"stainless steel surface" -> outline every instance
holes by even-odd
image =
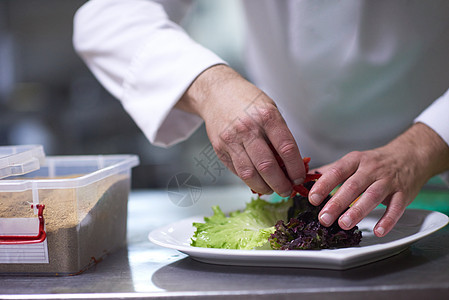
[[[246,188],[237,187],[232,189],[212,188],[203,190],[198,203],[188,208],[177,207],[169,199],[166,191],[136,191],[131,193],[129,202],[128,247],[107,257],[93,268],[80,275],[69,277],[18,277],[4,276],[0,277],[0,299],[110,299],[175,298],[179,299],[196,297],[201,298],[263,298],[276,299],[306,297],[310,299],[378,299],[382,297],[396,297],[402,299],[446,299],[449,292],[449,231],[447,227],[413,245],[407,250],[398,255],[375,263],[344,271],[339,271],[285,268],[246,267],[215,265],[197,262],[181,253],[159,247],[150,243],[147,238],[148,232],[155,228],[192,215],[203,215],[210,214],[210,205],[219,204],[226,210],[234,207],[250,196]]]

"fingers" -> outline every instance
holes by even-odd
[[[412,189],[417,189],[411,180],[407,178],[406,168],[401,165],[395,166],[396,159],[390,157],[390,152],[384,153],[377,151],[366,151],[364,152],[353,152],[332,164],[325,166],[323,174],[314,185],[310,192],[309,201],[315,205],[319,205],[323,200],[337,185],[341,184],[341,186],[319,213],[319,221],[325,226],[331,226],[336,220],[342,229],[348,230],[354,227],[382,202],[387,206],[386,211],[373,229],[375,235],[379,237],[385,236],[395,225],[404,212],[406,207],[411,201],[412,196],[407,193],[409,190],[404,182],[411,182]]]
[[[320,166],[319,168],[315,168],[310,170],[311,173],[319,173],[323,174],[327,172],[327,170],[331,168],[332,166],[332,164],[327,164],[329,165]]]
[[[356,158],[356,153],[346,156],[337,162],[324,173],[311,189],[310,202],[315,205],[319,205],[326,196],[338,185],[342,183],[342,185],[323,208],[318,216],[321,223],[325,226],[331,226],[337,219],[341,228],[347,230],[353,227],[365,217],[380,203],[387,197],[390,192],[390,188],[387,188],[388,184],[385,184],[385,180],[378,181],[373,175],[363,168],[360,168],[360,160]],[[360,195],[360,198],[351,208],[347,209]]]
[[[250,157],[255,169],[257,177],[264,181],[263,183],[268,186],[274,191],[275,191],[280,195],[284,197],[291,195],[292,189],[292,184],[280,166],[273,153],[265,140],[260,138],[261,139],[254,140],[244,145],[246,150]],[[256,183],[262,185],[261,181]],[[260,191],[258,189],[252,188],[256,191]],[[240,177],[245,180],[241,175]]]
[[[261,194],[270,194],[274,191],[269,187],[258,173],[243,144],[235,139],[236,133],[222,135],[227,139],[220,139],[220,143],[216,144],[214,148],[217,155],[224,164],[227,167],[235,174],[238,176],[254,191]]]
[[[238,176],[254,191],[263,194],[269,194],[275,191],[281,196],[285,197],[291,195],[292,184],[278,163],[266,140],[262,138],[249,139],[242,144],[238,143],[228,144],[226,154],[219,155],[224,164]]]
[[[299,149],[293,137],[287,127],[285,122],[282,127],[280,126],[275,130],[267,130],[268,135],[273,147],[277,153],[281,158],[283,162],[288,175],[290,186],[291,188],[291,183],[298,185],[303,183],[306,175],[306,171],[304,165]],[[274,180],[274,177],[269,179]]]
[[[234,149],[231,153],[233,168],[235,172],[250,188],[259,193],[264,194],[268,194],[272,193],[273,189],[268,185],[262,177],[259,172],[261,172],[254,166],[258,166],[263,172],[267,171],[274,168],[276,164],[274,162],[270,162],[275,158],[270,159],[270,157],[260,157],[260,161],[256,160],[256,164],[254,164],[243,145],[239,145],[240,151],[235,151],[238,149]]]
[[[219,157],[225,159],[224,163],[247,184],[250,188],[259,193],[264,194],[274,191],[284,197],[291,195],[293,183],[298,184],[303,183],[305,176],[305,170],[298,146],[276,106],[261,95],[257,98],[245,109],[244,114],[237,117],[219,133],[219,139],[213,140],[213,146]],[[282,168],[277,159],[277,154],[282,160]],[[216,129],[212,126],[217,123],[209,123],[209,129]],[[274,153],[270,147],[273,147]]]
[[[357,172],[343,184],[336,193],[322,209],[318,217],[321,223],[325,226],[330,226],[338,219],[339,226],[344,230],[348,230],[355,226],[380,204],[387,199],[391,198],[387,206],[387,210],[374,228],[375,235],[379,237],[385,236],[394,226],[402,215],[406,207],[405,197],[401,197],[401,193],[396,193],[392,194],[393,187],[384,180],[379,180],[373,181],[366,179],[370,177],[362,176]]]
[[[386,183],[381,181],[375,181],[366,189],[360,197],[344,214],[339,217],[338,222],[341,228],[346,230],[350,229],[360,222],[364,218],[385,199],[390,195],[390,189]],[[345,200],[346,208],[351,204],[346,201]],[[335,201],[341,201],[339,199]]]
[[[283,183],[280,185],[286,186],[288,178],[290,182],[290,189],[292,184],[300,184],[304,182],[305,176],[305,171],[304,164],[301,157],[300,152],[295,140],[286,123],[274,103],[263,101],[264,98],[262,94],[261,96],[255,99],[250,107],[247,108],[246,112],[250,118],[256,122],[260,127],[261,132],[265,135],[266,139],[271,144],[275,151],[281,158],[288,176],[282,179]],[[270,185],[276,184],[276,174],[267,174],[264,177]],[[267,148],[263,146],[263,151],[267,151]]]
[[[364,197],[363,201],[358,202],[346,213],[340,217],[340,226],[344,229],[349,229],[353,227],[354,222],[359,221],[371,211],[366,209],[366,204],[364,207],[364,204],[372,200],[377,200],[378,198],[374,197],[369,197],[371,194],[366,188],[373,189],[372,182],[369,177],[363,176],[357,172],[348,179],[332,198],[332,201],[326,204],[318,217],[322,219],[322,223],[327,226],[331,225],[336,218],[348,208],[350,204],[354,201],[366,190],[367,194],[361,197]],[[328,215],[323,217],[323,214],[327,214]]]
[[[351,176],[355,173],[357,169],[359,164],[357,160],[346,159],[344,156],[342,159],[327,167],[322,174],[323,174],[312,187],[309,194],[309,200],[312,205],[318,206],[329,194],[332,190]],[[352,192],[352,194],[356,193],[356,186],[358,185],[362,186],[365,183],[357,183],[355,180],[354,183],[350,183]]]
[[[374,232],[376,236],[380,237],[384,236],[391,231],[398,221],[403,214],[406,208],[406,196],[402,193],[399,192],[392,195],[385,212],[374,228]]]

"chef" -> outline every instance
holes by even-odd
[[[193,41],[178,25],[192,1],[178,0],[91,0],[78,10],[74,23],[74,44],[77,51],[101,83],[118,99],[153,144],[166,147],[185,140],[204,122],[211,143],[223,163],[255,191],[264,194],[275,192],[283,196],[290,195],[293,186],[304,182],[305,170],[301,155],[309,156],[322,174],[309,193],[309,201],[316,206],[338,185],[342,184],[338,191],[320,212],[319,219],[327,227],[337,219],[342,229],[351,229],[381,202],[388,207],[374,228],[374,233],[381,238],[389,232],[429,178],[438,174],[448,179],[449,160],[449,1],[434,1],[407,0],[383,1],[355,0],[340,1],[308,0],[242,0],[246,18],[246,66],[250,81],[242,77],[214,53]],[[270,147],[283,159],[286,172],[281,169]],[[358,201],[345,212],[346,207],[359,197]]]

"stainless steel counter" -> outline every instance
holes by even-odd
[[[220,204],[224,210],[235,208],[251,195],[245,187],[236,187],[232,189],[216,188],[204,189],[197,203],[187,208],[176,206],[170,201],[166,191],[136,191],[131,193],[129,205],[128,240],[128,247],[110,255],[91,269],[80,275],[68,277],[16,277],[6,276],[0,277],[0,299],[109,299],[113,298],[128,299],[157,298],[169,299],[202,298],[234,298],[281,299],[307,297],[306,299],[377,299],[384,297],[403,299],[448,299],[449,291],[449,231],[448,226],[414,244],[407,250],[396,256],[374,263],[344,271],[289,268],[247,267],[216,265],[197,262],[183,254],[154,245],[148,241],[147,236],[152,229],[192,215],[210,215],[210,205]]]

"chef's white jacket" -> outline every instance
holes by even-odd
[[[343,1],[311,0],[243,0],[247,22],[246,67],[252,81],[275,101],[297,141],[303,155],[312,157],[314,162],[320,164],[332,161],[350,151],[367,149],[383,145],[408,128],[414,122],[422,122],[434,129],[449,145],[449,64],[449,1],[396,0],[392,1],[349,0]],[[191,1],[179,0],[91,0],[77,11],[74,24],[74,42],[75,48],[101,83],[120,101],[150,141],[157,145],[168,146],[186,139],[201,125],[202,120],[196,116],[179,110],[173,107],[195,78],[208,67],[225,62],[219,57],[190,38],[177,23],[181,20]]]

